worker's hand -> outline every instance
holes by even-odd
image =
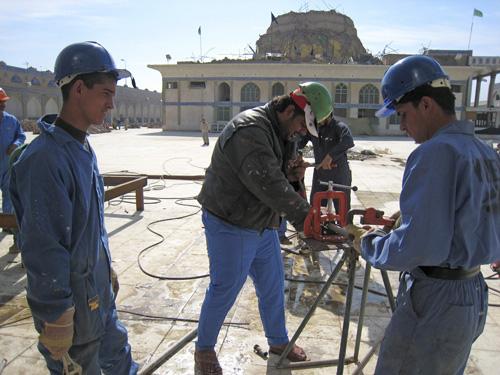
[[[119,285],[118,276],[114,269],[111,266],[111,274],[110,272],[111,277],[111,281],[112,289],[115,297],[115,299],[117,295],[119,290]]]
[[[389,217],[394,220],[395,220],[394,224],[392,226],[386,225],[383,227],[383,231],[387,233],[398,228],[401,224],[401,214],[399,210],[395,212]]]
[[[323,159],[321,163],[317,166],[316,165],[316,169],[321,169],[330,170],[336,167],[337,166],[333,161],[332,157],[328,154],[323,158]]]
[[[6,153],[8,155],[10,155],[13,151],[17,149],[18,146],[16,144],[12,144],[7,148]]]
[[[307,168],[308,164],[303,160],[302,156],[298,156],[296,159],[292,160],[289,161],[287,168],[287,179],[291,182],[297,181],[301,181],[304,177],[306,168]]]
[[[67,353],[71,346],[73,341],[74,325],[73,320],[75,309],[73,306],[67,310],[55,321],[50,323],[46,321],[39,337],[39,342],[48,349],[51,355],[54,360],[61,360],[65,353]]]
[[[370,231],[367,227],[362,227],[352,224],[348,224],[345,228],[349,235],[350,240],[352,241],[353,247],[358,253],[361,253],[361,239],[364,235]]]

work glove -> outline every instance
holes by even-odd
[[[115,299],[117,295],[119,290],[119,285],[118,276],[114,269],[111,266],[111,271],[110,273],[111,277],[111,281],[112,289],[115,297]]]
[[[348,233],[353,245],[353,247],[357,253],[361,254],[361,239],[368,231],[368,230],[362,227],[353,224],[349,224],[344,228]]]
[[[401,214],[399,210],[395,212],[389,217],[394,220],[395,220],[394,224],[391,226],[386,225],[383,227],[383,231],[387,233],[398,228],[401,224]]]
[[[61,360],[65,353],[67,353],[71,346],[73,341],[74,327],[73,319],[75,311],[75,307],[72,307],[67,310],[54,322],[44,322],[44,326],[40,335],[39,338],[40,343],[49,350],[51,357],[55,360]]]

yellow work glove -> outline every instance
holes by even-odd
[[[353,246],[354,249],[359,253],[361,253],[361,238],[369,231],[362,227],[354,225],[355,224],[350,224],[345,227],[345,228],[349,234],[350,239],[351,239]]]
[[[111,274],[110,272],[111,277],[111,281],[112,289],[115,297],[115,299],[117,295],[119,290],[119,285],[118,276],[114,269],[111,266]]]
[[[71,346],[73,341],[74,327],[73,319],[75,311],[75,307],[72,307],[67,310],[55,321],[50,323],[46,321],[39,337],[39,342],[48,349],[51,354],[51,357],[56,360],[61,360],[65,353],[67,353]]]

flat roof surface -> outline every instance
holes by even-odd
[[[145,211],[136,212],[134,193],[106,202],[105,217],[114,267],[119,276],[120,286],[117,302],[120,318],[128,329],[134,359],[142,365],[151,362],[187,333],[196,328],[196,324],[181,319],[197,319],[209,278],[179,281],[154,279],[140,270],[138,259],[143,270],[161,277],[201,276],[208,273],[208,262],[199,206],[194,198],[202,187],[200,181],[150,180],[145,192]],[[201,133],[178,133],[142,128],[92,135],[90,141],[98,157],[101,173],[193,175],[202,175],[209,162],[217,135],[211,134],[209,147],[202,147]],[[0,238],[0,359],[8,360],[2,375],[33,374],[47,374],[45,363],[36,347],[37,338],[25,297],[26,276],[18,255],[9,254],[8,249],[12,242],[12,236],[1,233]],[[273,355],[266,361],[252,352],[255,344],[268,351],[259,316],[257,302],[252,282],[248,280],[225,322],[244,324],[224,326],[220,333],[216,349],[225,374],[333,374],[338,370],[335,366],[301,370],[275,369],[277,357]],[[397,209],[402,175],[406,158],[416,146],[410,138],[400,137],[373,138],[356,137],[356,150],[367,149],[377,152],[377,158],[350,161],[354,184],[360,189],[352,195],[352,208],[374,207],[390,214]],[[328,291],[296,342],[308,352],[312,360],[325,360],[338,358],[345,301],[345,286],[335,284]],[[390,318],[390,310],[379,271],[372,270],[360,349],[360,359],[379,341]],[[484,333],[473,346],[465,374],[498,374],[498,359],[500,355],[500,308],[490,306]],[[296,255],[283,252],[286,277],[308,280],[326,280],[342,254],[338,250]],[[290,338],[294,334],[320,290],[321,285],[288,281],[286,285],[286,314]],[[193,374],[194,340],[158,369],[155,374]],[[358,323],[361,291],[355,288],[348,336],[347,355],[352,356]],[[362,261],[356,268],[356,287],[361,285],[365,266]],[[376,354],[368,363],[363,373],[372,375],[376,362]],[[394,294],[398,285],[398,273],[389,272]],[[490,304],[500,304],[500,294],[490,290]],[[345,266],[336,281],[340,284],[347,282],[347,274]],[[356,365],[345,365],[344,374],[354,374]],[[500,289],[500,281],[492,279],[487,282],[493,288]],[[305,182],[310,191],[312,171],[308,170]],[[482,270],[485,276],[493,274],[485,265]]]

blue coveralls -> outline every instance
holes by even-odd
[[[37,331],[41,332],[44,322],[53,322],[71,306],[75,306],[73,346],[69,350],[70,357],[82,366],[85,374],[136,374],[138,367],[132,360],[126,329],[118,319],[110,279],[110,267],[111,261],[103,211],[104,187],[97,165],[95,154],[85,138],[83,144],[60,127],[51,125],[42,119],[42,134],[33,141],[23,153],[12,169],[10,190],[20,230],[20,244],[22,259],[27,272],[27,297]],[[47,366],[52,374],[62,374],[62,362],[53,360],[45,347],[40,342],[37,346],[47,362]]]
[[[362,257],[379,269],[403,271],[397,299],[397,307],[387,328],[380,352],[376,373],[381,375],[404,374],[463,374],[472,344],[483,330],[487,313],[487,287],[481,274],[462,280],[451,280],[429,277],[422,271],[421,266],[470,269],[500,259],[500,160],[497,153],[474,136],[472,123],[464,121],[455,121],[437,131],[433,137],[421,145],[409,156],[404,174],[400,205],[402,220],[401,226],[388,235],[368,234],[362,241]]]
[[[0,124],[0,183],[2,194],[2,213],[12,213],[13,211],[12,205],[8,189],[9,189],[9,155],[7,155],[7,149],[14,143],[18,148],[25,142],[26,137],[20,123],[16,117],[4,111],[3,113],[3,117]]]
[[[312,205],[314,193],[319,192],[326,191],[328,187],[320,184],[321,181],[350,186],[352,182],[351,169],[350,171],[346,151],[354,146],[353,139],[349,127],[344,123],[333,119],[326,125],[319,127],[318,132],[319,137],[314,137],[308,133],[299,143],[299,148],[303,148],[310,140],[313,145],[315,163],[321,163],[327,154],[329,154],[337,166],[331,170],[319,169],[314,169],[310,199]],[[347,209],[350,209],[350,190],[344,190],[347,198]],[[338,203],[334,201],[336,210],[338,210]]]

